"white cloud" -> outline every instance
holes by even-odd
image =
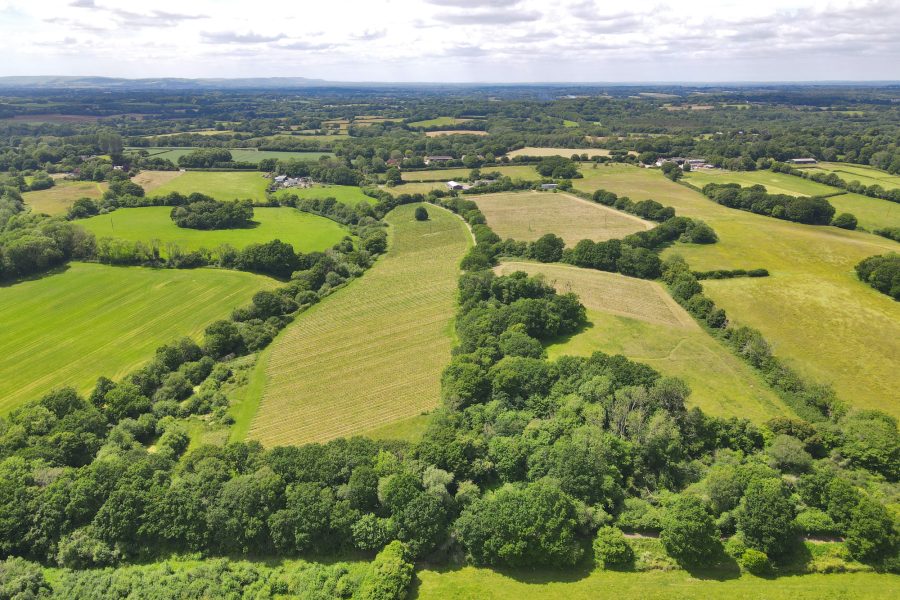
[[[900,79],[900,0],[710,0],[676,4],[655,0],[632,0],[626,4],[603,0],[355,0],[313,2],[218,0],[156,0],[146,7],[107,0],[0,0],[0,49],[7,58],[0,66],[0,74],[92,74],[116,76],[274,76],[286,74],[336,80],[435,81],[604,81]]]

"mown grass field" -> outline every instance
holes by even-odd
[[[565,240],[567,246],[573,246],[582,239],[603,240],[623,237],[629,234],[652,228],[653,224],[631,215],[563,193],[525,191],[471,196],[484,214],[490,227],[503,239],[512,238],[517,240],[532,241],[548,233],[553,233]]]
[[[431,119],[408,123],[410,127],[419,127],[423,128],[439,126],[450,126],[470,122],[472,119],[463,119],[443,116]]]
[[[431,191],[436,190],[447,190],[445,183],[440,181],[436,182],[412,182],[393,187],[383,186],[379,187],[395,196],[405,194],[427,194]]]
[[[451,168],[445,169],[414,171],[406,171],[402,173],[403,181],[415,182],[428,181],[467,180],[472,170],[465,168]],[[489,167],[482,169],[483,174],[498,172],[503,176],[507,176],[513,179],[538,180],[542,178],[532,166],[524,165]]]
[[[267,445],[319,442],[342,436],[365,433],[412,418],[439,405],[439,377],[450,356],[459,261],[472,242],[463,220],[444,210],[428,205],[430,221],[416,222],[412,214],[417,205],[404,205],[389,213],[390,250],[362,277],[304,313],[277,338],[265,366],[265,384],[260,404],[247,435]]]
[[[896,369],[900,348],[900,304],[857,280],[853,267],[865,257],[900,250],[898,243],[867,233],[799,224],[721,206],[685,186],[671,182],[657,170],[618,165],[584,169],[585,179],[572,180],[577,187],[589,191],[601,188],[638,200],[652,198],[674,207],[679,215],[701,218],[715,229],[721,241],[708,246],[679,245],[664,252],[664,256],[679,252],[697,270],[767,267],[771,274],[770,278],[703,281],[706,293],[724,308],[732,320],[761,330],[778,356],[811,380],[832,384],[844,401],[861,408],[879,408],[900,417],[897,391],[900,387],[900,369]]]
[[[521,270],[533,274],[541,274],[561,292],[575,292],[588,310],[589,326],[581,332],[548,346],[548,354],[552,359],[564,355],[588,356],[596,351],[622,355],[653,367],[662,374],[682,378],[693,390],[688,403],[716,416],[730,416],[739,415],[760,423],[772,417],[791,413],[782,401],[753,370],[698,326],[691,316],[678,305],[658,283],[615,274],[563,265],[512,261],[502,263],[497,269],[501,274]]]
[[[900,227],[900,203],[891,202],[887,200],[875,198],[853,193],[849,193],[827,198],[836,210],[836,214],[847,212],[857,217],[858,226],[871,230],[886,227]]]
[[[591,148],[556,148],[534,147],[526,147],[506,153],[508,157],[513,158],[519,156],[535,156],[539,157],[554,156],[561,156],[569,158],[574,154],[580,155],[587,154],[589,158],[596,156],[610,156],[610,151],[605,149]]]
[[[173,192],[188,194],[195,192],[199,192],[220,200],[249,199],[260,202],[266,200],[265,191],[271,180],[263,177],[263,173],[254,171],[249,172],[189,171],[164,183],[153,189],[150,195],[163,195]]]
[[[155,171],[145,170],[132,177],[133,182],[141,186],[145,191],[151,195],[159,187],[185,174],[185,172],[180,170],[172,171]]]
[[[858,165],[846,163],[837,163],[821,162],[815,166],[807,167],[803,167],[803,171],[826,173],[834,172],[842,179],[848,182],[857,181],[867,186],[878,185],[886,189],[891,189],[900,187],[900,175],[891,175],[890,173],[865,165]]]
[[[569,600],[593,600],[603,598],[615,598],[619,600],[718,600],[835,600],[854,599],[879,600],[894,597],[900,592],[900,579],[895,575],[868,573],[814,574],[768,579],[747,575],[729,579],[699,578],[680,570],[637,573],[596,570],[581,577],[567,573],[539,571],[517,571],[504,573],[476,567],[463,567],[458,569],[436,570],[424,569],[417,572],[417,580],[411,598],[421,600],[452,598],[456,600],[524,600],[552,598],[565,598]]]
[[[274,287],[275,281],[265,277],[234,271],[206,269],[182,270],[159,270],[136,267],[118,267],[75,262],[64,272],[0,288],[0,313],[3,317],[0,353],[0,415],[25,401],[36,398],[53,388],[70,385],[82,392],[88,392],[101,374],[116,379],[150,359],[158,346],[186,335],[198,337],[209,322],[228,316],[233,308],[247,303],[255,292]]]
[[[262,243],[277,239],[292,245],[295,250],[304,252],[323,251],[337,243],[350,232],[335,221],[286,207],[254,207],[254,227],[238,229],[200,230],[178,227],[170,217],[171,207],[123,208],[104,214],[77,222],[98,237],[107,237],[146,242],[158,239],[162,253],[166,255],[166,243],[176,244],[183,250],[192,250],[202,248],[212,249],[223,244],[229,244],[239,249],[253,243]]]
[[[429,131],[425,133],[426,137],[438,137],[448,135],[467,135],[484,136],[488,135],[488,132],[483,130],[438,130],[436,131]]]
[[[57,180],[54,186],[45,190],[26,192],[22,194],[24,202],[35,212],[53,215],[65,214],[70,206],[78,199],[84,197],[99,199],[107,188],[109,184],[102,182]]]
[[[334,156],[329,152],[303,152],[281,151],[265,151],[252,149],[229,149],[232,155],[233,160],[237,162],[246,162],[257,163],[263,159],[272,158],[280,160],[293,160],[316,161],[322,156]],[[168,159],[177,165],[177,161],[181,157],[199,149],[194,147],[148,147],[144,148],[130,147],[126,150],[133,151],[146,150],[152,157]]]
[[[373,198],[364,194],[361,188],[355,186],[333,185],[316,185],[310,188],[291,188],[278,191],[274,194],[278,197],[290,194],[294,194],[300,198],[324,198],[333,197],[340,202],[353,206],[362,202],[374,205],[377,201]]]

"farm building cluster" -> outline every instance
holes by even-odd
[[[671,158],[660,158],[654,163],[656,167],[661,167],[664,163],[671,162],[676,164],[683,169],[688,164],[690,169],[705,168],[714,168],[714,165],[710,164],[703,158],[693,158],[673,157]]]
[[[312,187],[313,181],[307,177],[291,177],[284,175],[280,175],[273,177],[273,182],[269,187],[269,191],[274,191],[278,189],[293,188],[307,188]]]

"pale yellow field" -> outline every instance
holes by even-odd
[[[610,156],[610,151],[605,149],[591,148],[551,148],[525,147],[506,153],[510,158],[514,158],[518,156],[533,156],[537,157],[556,156],[561,156],[569,158],[574,154],[580,155],[585,154],[590,158],[596,156]]]
[[[612,239],[652,228],[654,224],[631,215],[563,193],[529,191],[525,192],[503,193],[472,196],[487,219],[489,225],[503,239],[510,238],[532,242],[547,233],[553,233],[561,237],[569,247],[584,239],[591,239],[596,241]]]
[[[663,374],[683,379],[693,389],[688,404],[699,407],[709,414],[720,416],[742,416],[759,423],[775,416],[790,414],[790,410],[756,372],[698,326],[691,316],[674,301],[659,283],[627,277],[617,274],[563,265],[513,261],[501,263],[497,271],[504,274],[519,270],[534,274],[541,274],[561,292],[575,292],[588,310],[589,327],[575,335],[548,347],[548,356],[575,355],[587,356],[596,351],[622,355],[653,367]]]
[[[465,223],[451,212],[426,204],[430,219],[424,222],[415,221],[412,214],[417,205],[403,205],[387,215],[391,238],[389,252],[359,279],[300,316],[274,343],[265,365],[266,380],[259,408],[251,423],[248,437],[270,445],[326,441],[333,438],[382,430],[390,424],[408,420],[439,405],[441,372],[450,358],[459,261],[472,242]]]
[[[52,216],[65,214],[74,201],[83,197],[94,199],[99,199],[107,188],[108,184],[104,182],[57,180],[54,186],[45,190],[26,192],[22,194],[24,202],[38,213],[44,213]]]
[[[184,171],[177,170],[175,171],[142,171],[131,179],[132,181],[144,188],[145,192],[152,192],[157,188],[184,174]]]

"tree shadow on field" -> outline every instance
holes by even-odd
[[[29,281],[36,281],[48,277],[66,272],[70,267],[68,262],[52,269],[38,273],[36,273],[23,277],[6,281],[0,281],[0,288],[11,287],[18,284]]]
[[[708,580],[723,581],[740,578],[741,574],[741,569],[736,560],[722,551],[711,563],[700,565],[678,564],[684,569],[694,578],[702,580]]]
[[[594,323],[590,321],[586,321],[586,323],[575,331],[567,334],[562,334],[548,339],[544,344],[545,348],[552,345],[565,344],[572,340],[575,337],[594,328]]]

